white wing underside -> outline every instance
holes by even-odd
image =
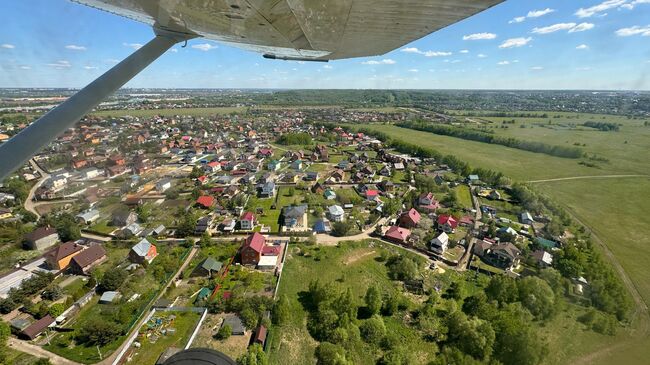
[[[202,37],[260,53],[281,57],[328,60],[381,55],[500,3],[504,0],[71,0],[164,29],[177,32],[194,33]]]

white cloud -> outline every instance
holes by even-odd
[[[516,17],[510,21],[509,20],[509,24],[516,23],[520,23],[524,22],[527,18],[536,18],[552,13],[556,11],[555,9],[547,8],[546,9],[540,10],[532,10],[528,12],[526,16],[522,16]]]
[[[30,70],[31,68],[31,67],[26,65],[23,65],[19,66],[20,69],[25,70]]]
[[[581,23],[569,30],[569,33],[580,32],[589,30],[594,28],[595,25],[591,23]]]
[[[623,28],[616,31],[616,35],[623,37],[633,36],[635,35],[650,36],[650,25],[646,26],[635,26],[627,28]]]
[[[498,65],[510,65],[510,62],[508,61],[501,61],[496,64]]]
[[[12,44],[2,44],[1,46],[0,44],[0,48],[9,49],[13,49],[16,47]]]
[[[589,46],[585,44],[581,44],[576,47],[577,50],[588,50],[589,48]]]
[[[63,69],[70,68],[71,66],[70,62],[66,60],[60,60],[53,63],[50,63],[46,64],[47,66],[52,67],[58,69]]]
[[[590,67],[579,67],[575,69],[578,71],[588,71],[593,69]]]
[[[502,44],[498,47],[502,49],[511,48],[515,48],[524,46],[528,44],[534,38],[530,37],[526,38],[522,37],[518,38],[514,38],[508,39],[502,43]]]
[[[452,60],[451,63],[453,64],[463,62],[460,60]]]
[[[460,52],[461,54],[465,54],[469,53],[469,50],[463,49],[465,50],[461,50]]]
[[[83,51],[87,50],[87,48],[83,46],[75,45],[66,45],[65,48],[69,50],[79,51]]]
[[[84,66],[84,69],[89,70],[94,70],[98,68],[95,66]]]
[[[136,50],[140,49],[143,45],[139,43],[123,43],[123,46],[131,48],[135,50]]]
[[[108,63],[112,64],[116,64],[120,62],[120,60],[116,59],[106,59],[105,62]]]
[[[535,18],[539,17],[555,12],[555,9],[547,8],[542,10],[537,10],[529,11],[527,15],[528,18]]]
[[[174,53],[178,53],[178,49],[176,48],[172,48],[171,47],[170,52]]]
[[[477,33],[463,36],[463,40],[489,40],[494,39],[498,36],[496,34],[492,33],[482,32],[484,33]]]
[[[409,69],[408,72],[417,73],[420,71],[417,69]]]
[[[405,48],[401,49],[401,52],[409,53],[413,53],[423,55],[427,57],[433,57],[448,56],[452,54],[451,52],[431,51],[422,51],[415,47],[407,47],[409,48]]]
[[[333,66],[329,65],[324,65],[323,68],[326,69],[333,69]]]
[[[538,66],[535,66],[531,67],[531,70],[536,71],[543,70],[544,68],[545,67]]]
[[[218,48],[218,46],[207,43],[202,43],[204,44],[196,44],[191,46],[191,48],[200,50],[205,52]]]
[[[377,65],[386,64],[391,65],[396,63],[397,62],[391,59],[383,59],[381,60],[371,60],[362,62],[361,64],[368,65]]]
[[[547,34],[556,32],[566,30],[570,33],[579,32],[585,31],[594,28],[594,24],[590,23],[583,23],[577,24],[572,22],[570,23],[560,23],[544,27],[539,28],[537,27],[532,30],[532,33],[539,34]]]
[[[487,58],[488,56],[484,54],[480,53],[482,54],[478,54],[477,57],[480,58]]]
[[[621,6],[626,4],[628,0],[608,0],[599,4],[592,6],[588,8],[581,8],[574,14],[580,18],[585,18],[593,16],[611,9],[617,8]]]

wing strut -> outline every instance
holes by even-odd
[[[0,182],[63,132],[72,126],[101,102],[125,84],[175,44],[194,37],[193,35],[168,32],[155,29],[156,37],[91,83],[37,120],[29,126],[0,146]]]

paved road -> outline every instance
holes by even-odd
[[[572,180],[589,179],[612,178],[626,178],[641,177],[650,178],[650,175],[631,174],[629,175],[606,175],[584,176],[580,176],[560,178],[549,179],[526,181],[529,183],[539,183],[546,182],[563,181]]]
[[[40,214],[36,211],[35,206],[33,199],[34,195],[36,191],[50,176],[50,175],[40,168],[40,166],[33,160],[35,159],[30,159],[29,162],[33,169],[39,172],[40,176],[39,180],[32,188],[29,192],[28,196],[24,203],[24,207],[27,211],[31,212],[37,216],[37,219],[40,219]]]
[[[45,350],[39,346],[14,338],[10,337],[7,342],[9,347],[15,350],[29,354],[36,357],[45,358],[49,359],[50,362],[55,365],[82,365],[72,361],[59,356],[55,354]]]

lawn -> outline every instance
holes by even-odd
[[[282,186],[278,189],[278,193],[277,205],[278,209],[286,206],[295,205],[301,204],[304,199],[303,194],[304,192],[293,187],[286,186]]]
[[[276,207],[278,209],[271,209],[275,202],[275,198],[266,198],[262,199],[254,197],[251,197],[248,202],[246,209],[250,211],[256,212],[258,208],[262,208],[264,212],[263,214],[256,214],[259,223],[263,224],[270,227],[272,232],[279,232],[279,219],[281,212],[280,206]]]
[[[153,318],[140,329],[140,334],[137,340],[143,345],[140,348],[135,350],[129,363],[147,365],[153,365],[161,354],[170,347],[184,348],[196,325],[200,317],[200,313],[190,312],[156,312]],[[155,319],[161,319],[165,324],[171,314],[177,317],[167,325],[163,325],[149,329],[148,324],[154,325]],[[167,330],[173,328],[175,331],[172,335],[167,331],[166,334],[161,334],[163,329]],[[157,340],[152,343],[151,337],[158,336]],[[145,338],[147,331],[152,336]]]
[[[473,209],[473,205],[470,191],[469,186],[465,185],[459,185],[453,190],[457,192],[456,193],[458,200],[459,204],[463,207],[467,209]]]

